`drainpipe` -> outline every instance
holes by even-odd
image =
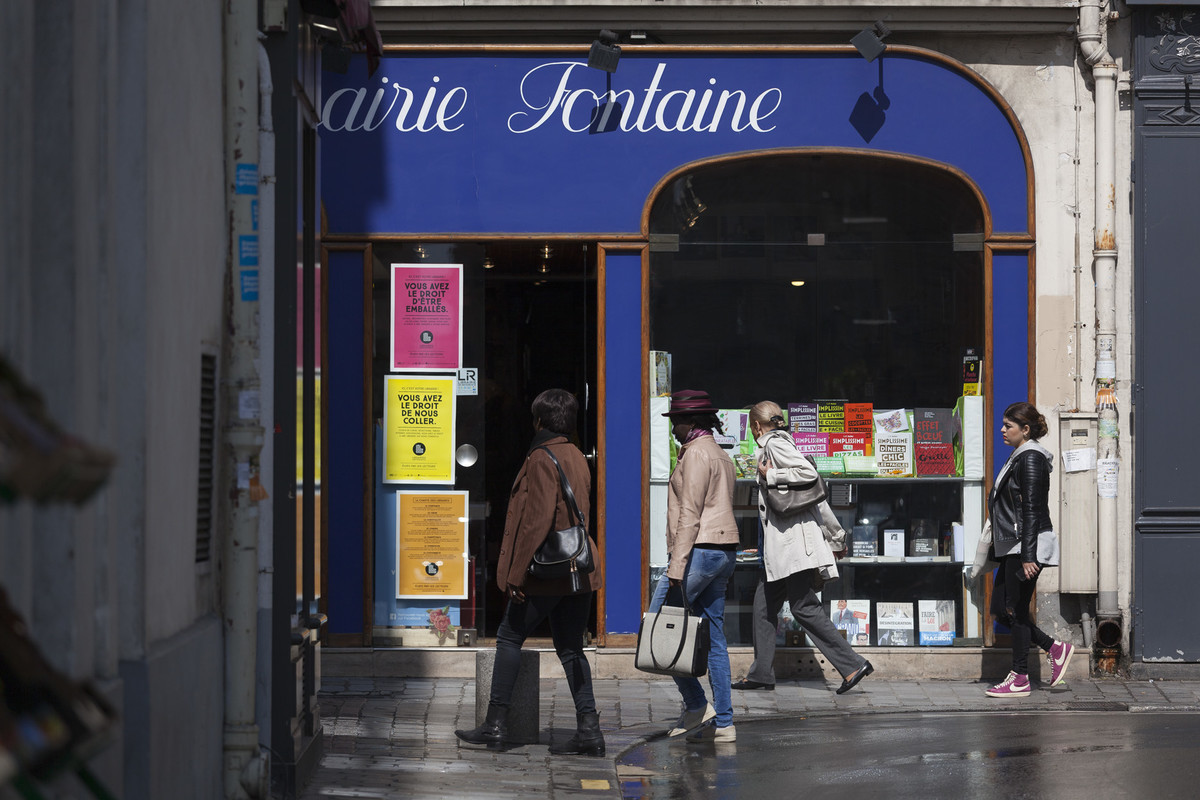
[[[1109,477],[1108,481],[1098,479],[1098,576],[1097,639],[1119,647],[1122,636],[1117,587],[1117,506],[1115,486],[1119,471],[1116,353],[1117,324],[1116,313],[1116,275],[1117,269],[1115,187],[1115,155],[1116,103],[1118,68],[1106,45],[1106,0],[1086,0],[1080,5],[1078,35],[1079,46],[1085,62],[1091,69],[1095,84],[1095,189],[1093,262],[1095,275],[1096,339],[1096,406],[1099,418],[1098,443],[1098,477]]]
[[[276,174],[272,103],[273,87],[270,61],[262,40],[267,37],[260,33],[258,48],[259,113],[258,130],[259,160],[259,191],[258,224],[260,264],[259,339],[260,352],[274,353],[275,295],[275,200]],[[273,516],[271,503],[259,503],[258,562],[258,629],[256,710],[261,744],[271,742],[270,692],[271,636],[270,616],[273,594]],[[260,360],[262,425],[267,430],[273,429],[274,387],[273,359],[269,357]],[[274,449],[271,438],[265,438],[259,460],[260,472],[258,481],[252,484],[252,500],[259,501],[269,499],[265,487],[273,485]]]
[[[228,242],[226,290],[229,303],[226,322],[225,373],[224,479],[228,499],[222,569],[222,605],[225,642],[224,764],[224,798],[235,800],[265,796],[267,769],[261,754],[255,716],[257,625],[257,573],[258,501],[252,497],[252,483],[258,483],[258,460],[262,442],[258,331],[259,253],[253,214],[258,191],[258,74],[257,3],[224,2],[224,112]]]

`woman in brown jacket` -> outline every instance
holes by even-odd
[[[583,589],[573,592],[570,578],[542,580],[527,574],[535,553],[552,530],[563,530],[577,523],[563,495],[559,471],[547,450],[554,455],[566,476],[586,527],[590,514],[590,471],[584,456],[567,438],[576,428],[578,405],[574,396],[563,389],[549,389],[538,395],[532,403],[535,436],[511,491],[497,570],[497,585],[509,600],[497,634],[497,647],[487,714],[484,723],[471,731],[456,730],[457,738],[469,744],[497,747],[504,743],[508,710],[520,667],[520,651],[525,640],[542,621],[548,618],[556,651],[564,668],[577,712],[577,733],[564,744],[551,745],[550,753],[602,756],[606,753],[594,698],[590,668],[582,649],[593,595],[602,583],[600,560],[592,542],[594,571],[583,577]]]

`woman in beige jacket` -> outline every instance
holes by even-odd
[[[713,700],[710,704],[698,679],[674,677],[683,699],[684,711],[675,725],[667,732],[670,737],[688,733],[688,742],[734,742],[736,735],[732,720],[730,666],[724,629],[725,590],[735,568],[739,534],[733,511],[733,492],[736,480],[733,461],[714,440],[713,430],[721,430],[715,408],[704,391],[685,390],[673,393],[669,412],[673,435],[682,444],[669,483],[666,538],[669,557],[667,570],[657,584],[649,611],[658,612],[671,592],[673,604],[686,603],[693,613],[704,616],[709,622],[710,640],[708,674]]]
[[[798,451],[785,423],[780,406],[765,400],[755,405],[749,415],[751,429],[758,445],[759,516],[763,529],[763,555],[765,571],[765,607],[769,620],[777,617],[784,599],[788,600],[794,618],[844,679],[836,693],[844,693],[873,671],[872,665],[852,648],[833,623],[816,594],[823,582],[838,577],[835,552],[845,551],[845,532],[825,501],[791,515],[778,515],[763,499],[764,493],[782,485],[807,485],[817,480],[818,474],[811,461]]]

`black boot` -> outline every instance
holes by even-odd
[[[474,745],[485,745],[489,747],[499,747],[503,745],[506,735],[506,724],[507,708],[490,703],[488,709],[485,720],[481,725],[469,731],[461,730],[456,730],[455,735],[463,742]]]
[[[605,755],[605,743],[599,724],[599,713],[582,713],[577,715],[577,730],[574,736],[561,745],[550,744],[549,753],[556,755],[584,755],[601,757]]]

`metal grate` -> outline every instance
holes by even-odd
[[[196,564],[211,561],[211,546],[213,526],[214,473],[216,438],[217,387],[216,383],[217,359],[215,355],[201,354],[201,363],[199,449],[197,511]]]

